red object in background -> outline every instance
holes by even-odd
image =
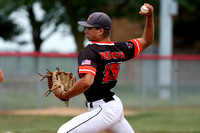
[[[0,83],[3,82],[4,78],[1,68],[0,70]]]
[[[71,58],[77,58],[78,54],[79,53],[59,53],[53,52],[49,53],[35,52],[0,52],[0,56],[11,56],[24,57],[22,56],[27,57],[25,56],[32,57],[49,57],[66,58],[64,57]],[[139,55],[135,58],[133,59],[150,60],[200,60],[200,55],[194,54],[174,54],[170,56],[163,56],[156,54],[141,54]]]

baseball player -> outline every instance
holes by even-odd
[[[147,47],[151,44],[153,40],[154,32],[153,7],[148,4],[144,4],[149,10],[149,12],[144,14],[145,13],[140,12],[140,14],[146,16],[146,23],[142,38],[133,39],[123,42],[113,42],[110,37],[111,31],[111,21],[110,17],[106,14],[102,12],[97,12],[93,13],[88,17],[87,21],[78,21],[79,25],[86,27],[84,32],[87,39],[92,42],[80,52],[78,58],[78,72],[80,79],[67,91],[63,91],[61,94],[61,99],[69,100],[69,99],[78,95],[84,93],[86,100],[86,105],[89,111],[73,118],[73,119],[62,125],[59,129],[57,133],[99,133],[105,131],[111,133],[134,133],[134,131],[130,125],[125,118],[123,112],[123,106],[121,100],[110,90],[115,86],[117,82],[117,78],[119,71],[119,64],[135,57],[139,54]]]
[[[0,83],[2,83],[4,79],[4,78],[1,68],[0,70]]]

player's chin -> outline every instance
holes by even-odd
[[[86,34],[85,36],[89,41],[89,38]]]
[[[91,38],[86,36],[86,37],[89,41],[93,41],[93,39],[91,39]]]

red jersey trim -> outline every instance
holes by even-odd
[[[98,45],[114,45],[114,42],[112,41],[110,42],[91,42]]]
[[[82,78],[82,74],[87,73],[92,74],[94,77],[96,74],[96,70],[97,72],[96,68],[95,68],[91,66],[79,66],[79,73],[78,71],[79,77],[80,75]]]
[[[140,40],[134,39],[130,40],[128,40],[134,43],[135,47],[135,53],[133,58],[139,55],[142,51],[141,43],[138,41]]]

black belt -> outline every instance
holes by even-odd
[[[109,97],[103,98],[103,101],[106,103],[115,99],[111,96]],[[93,108],[94,106],[93,107],[93,102],[87,102],[86,100],[86,107],[90,106],[88,107]],[[94,102],[95,102],[95,101],[94,100]],[[89,103],[89,104],[88,105],[88,103]]]

